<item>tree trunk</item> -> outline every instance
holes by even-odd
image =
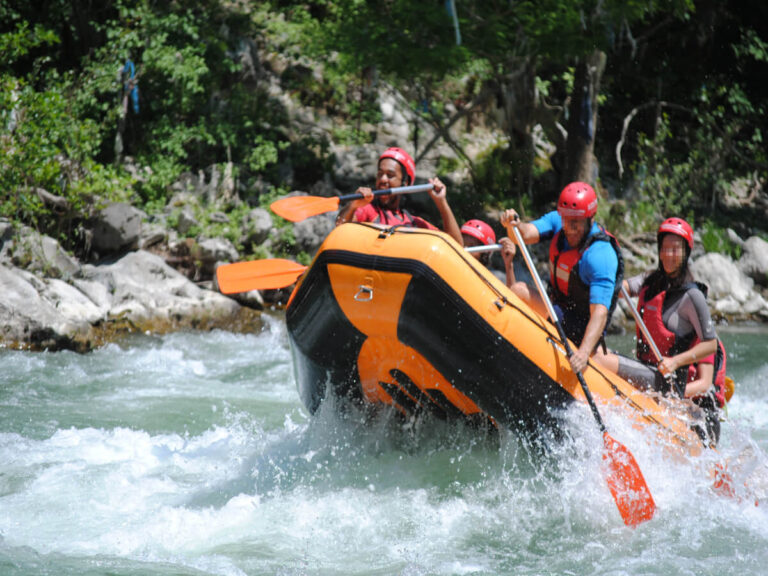
[[[509,189],[521,207],[523,195],[533,200],[533,181],[532,170],[534,157],[533,140],[532,136],[536,105],[536,90],[535,85],[536,67],[530,59],[518,63],[517,68],[511,70],[501,82],[500,89],[501,102],[504,114],[503,127],[509,138],[509,158],[512,168],[510,175]]]
[[[591,55],[578,63],[575,72],[575,77],[570,106],[570,115],[568,123],[567,162],[563,185],[573,181],[583,181],[588,183],[595,184],[597,177],[597,171],[594,162],[594,144],[597,127],[598,107],[598,99],[601,78],[605,69],[606,61],[606,54],[600,51],[594,51]]]

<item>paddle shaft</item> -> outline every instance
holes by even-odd
[[[576,374],[586,399],[603,436],[604,446],[603,457],[609,464],[606,480],[610,491],[625,524],[629,526],[635,526],[652,518],[655,512],[656,507],[644,478],[632,454],[624,446],[609,435],[582,372],[578,370]],[[548,312],[558,331],[569,358],[573,355],[573,351],[531,258],[518,227],[513,227],[515,238]]]
[[[397,195],[421,192],[430,191],[435,187],[431,184],[421,184],[419,185],[415,185],[398,187],[373,191],[374,197],[388,195]],[[338,197],[339,201],[343,202],[351,200],[360,199],[364,197],[364,195],[360,193],[351,193],[353,194],[342,195]]]
[[[629,294],[622,281],[621,288],[621,295],[628,303],[637,326],[639,327],[646,341],[649,345],[656,359],[657,363],[661,362],[663,358],[658,347],[655,342],[637,309],[633,304]],[[661,375],[672,384],[681,397],[684,397],[685,387],[680,385],[676,373],[671,372]]]
[[[662,361],[662,356],[649,331],[638,311],[633,304],[630,296],[622,281],[621,290],[621,294],[630,306],[631,312],[637,324],[650,347],[658,363]]]
[[[573,350],[567,338],[561,323],[548,296],[545,288],[535,267],[518,227],[513,227],[516,240],[530,273],[536,284],[536,286],[547,309],[549,315],[556,328],[566,350],[567,356],[570,358],[573,354]],[[594,417],[600,428],[601,432],[606,432],[606,428],[594,400],[580,370],[576,374]]]
[[[466,251],[470,253],[477,253],[492,252],[496,251],[501,250],[502,246],[499,244],[493,244],[489,245],[483,245],[468,247],[465,248]]]

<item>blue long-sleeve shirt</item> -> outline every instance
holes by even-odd
[[[611,303],[614,293],[616,276],[618,268],[618,258],[612,246],[607,242],[594,242],[582,255],[578,268],[579,275],[582,280],[589,288],[589,304],[601,304],[610,309]],[[556,211],[552,211],[532,222],[539,233],[541,240],[550,240],[563,228],[561,215]],[[600,228],[594,221],[588,235],[593,235],[600,232]],[[565,250],[572,248],[565,239]]]

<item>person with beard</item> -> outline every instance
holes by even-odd
[[[549,240],[549,265],[550,273],[549,294],[555,311],[567,336],[577,347],[569,358],[572,370],[578,373],[585,369],[590,358],[602,353],[597,346],[604,341],[604,333],[616,304],[618,293],[623,276],[623,262],[616,239],[594,220],[598,203],[597,195],[589,184],[582,182],[570,182],[560,193],[556,209],[531,222],[521,222],[515,209],[507,209],[501,216],[501,222],[507,228],[509,237],[514,240],[513,228],[517,228],[525,245]],[[508,284],[513,292],[543,316],[547,317],[547,309],[539,293],[524,282],[516,280],[508,267]]]
[[[695,282],[688,265],[694,242],[692,227],[684,219],[673,217],[665,220],[658,229],[657,238],[659,265],[656,270],[627,279],[624,284],[630,295],[638,297],[638,309],[641,317],[662,356],[659,362],[639,327],[637,331],[637,360],[614,354],[607,354],[600,359],[600,363],[640,389],[651,389],[666,395],[672,394],[691,399],[705,411],[707,435],[713,444],[719,439],[719,408],[724,405],[725,391],[725,351],[716,334],[706,300],[707,287],[703,284]]]
[[[336,221],[336,226],[348,222],[373,222],[389,226],[402,225],[436,230],[436,227],[421,217],[412,215],[400,205],[401,195],[385,195],[375,196],[369,187],[361,187],[355,191],[364,197],[353,201],[339,211]],[[380,190],[412,185],[415,177],[415,162],[409,154],[400,148],[393,147],[386,150],[379,158],[376,180],[376,189]],[[447,190],[445,185],[435,176],[427,181],[434,186],[429,193],[435,203],[443,223],[443,230],[462,245],[462,236],[457,222],[447,200]]]

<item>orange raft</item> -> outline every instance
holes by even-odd
[[[327,393],[356,403],[390,405],[406,416],[427,412],[446,418],[467,418],[509,427],[557,426],[556,410],[574,401],[586,402],[580,386],[571,368],[554,326],[516,297],[503,283],[443,232],[409,228],[385,228],[377,225],[350,223],[336,228],[323,243],[309,269],[299,281],[287,305],[286,318],[300,399],[313,414]],[[610,372],[592,364],[582,373],[598,405],[615,405],[640,425],[653,427],[663,440],[695,456],[703,446],[697,434],[689,427],[683,409],[671,410]]]

